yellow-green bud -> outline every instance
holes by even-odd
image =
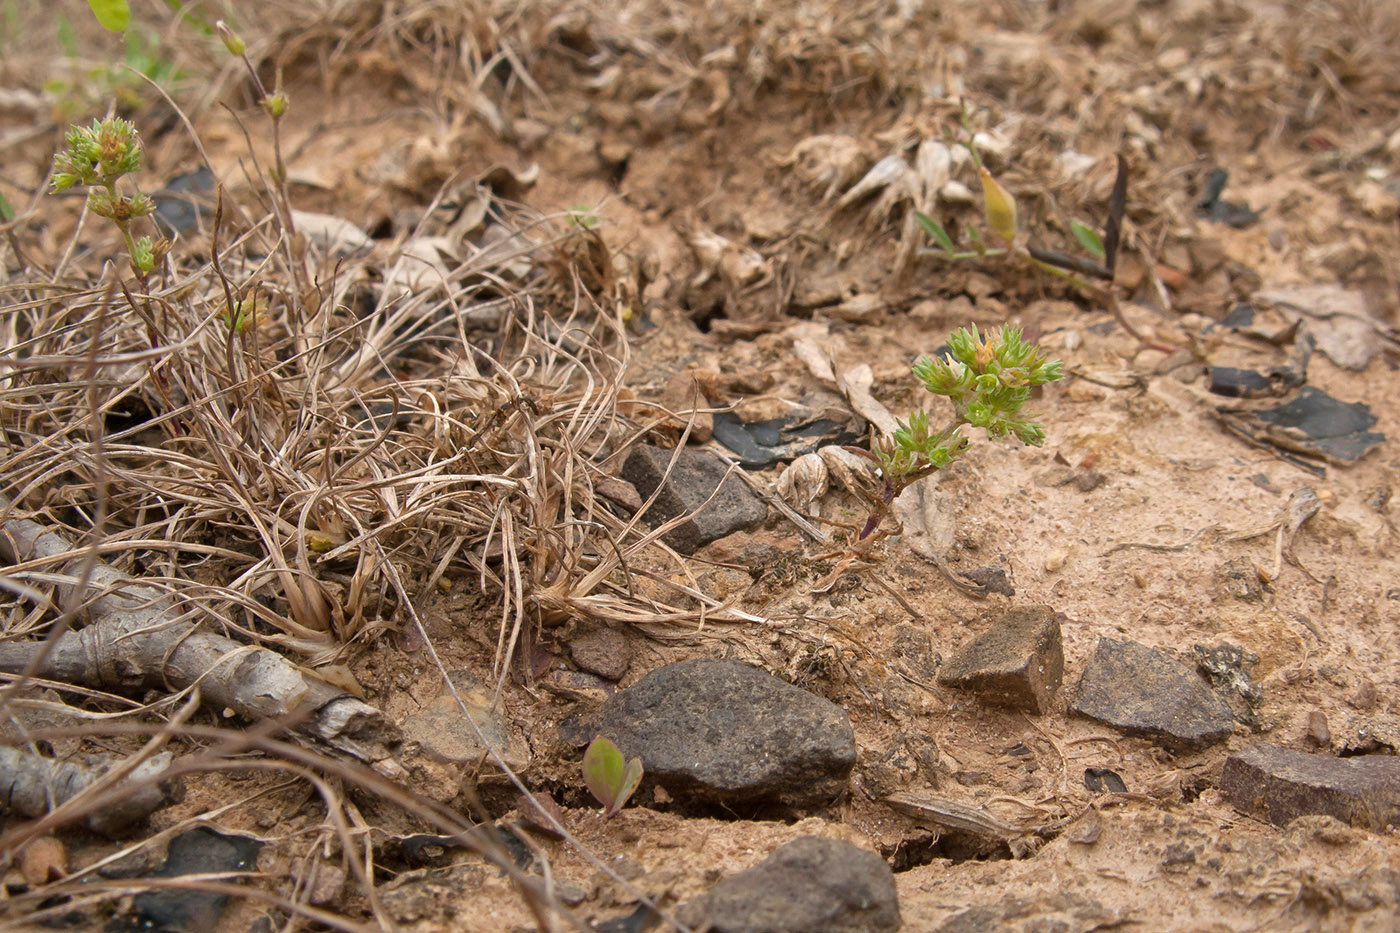
[[[985,167],[978,167],[984,196],[984,212],[988,225],[998,236],[1009,244],[1014,241],[1017,227],[1017,212],[1014,197],[1002,186],[995,179]]]
[[[226,48],[232,55],[242,57],[245,52],[245,43],[238,35],[231,30],[223,20],[218,20],[215,25],[216,29]]]

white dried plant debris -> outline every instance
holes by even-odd
[[[894,154],[885,157],[878,162],[854,185],[845,192],[837,203],[837,209],[843,209],[876,192],[887,192],[893,190],[901,194],[909,190],[908,180],[914,173],[912,168],[902,155]]]
[[[816,453],[807,453],[797,458],[783,470],[776,481],[776,489],[781,497],[800,511],[810,515],[819,515],[820,500],[829,488],[828,470],[823,458]]]
[[[873,370],[869,364],[861,364],[841,374],[838,380],[838,386],[854,410],[885,434],[892,435],[898,428],[897,421],[890,411],[871,394],[870,389],[874,381]]]
[[[396,301],[407,296],[431,291],[438,287],[449,285],[451,273],[444,256],[455,264],[459,259],[454,242],[449,237],[421,236],[412,238],[403,244],[396,259],[385,276],[384,289],[384,298],[386,302]]]
[[[991,161],[1004,161],[1011,152],[1014,142],[1011,132],[1002,126],[992,130],[976,132],[973,136],[973,143],[984,158],[991,157]]]
[[[298,233],[305,237],[309,245],[326,255],[342,257],[353,257],[367,253],[373,248],[373,240],[357,226],[344,218],[326,214],[292,210],[292,221]]]
[[[697,272],[691,283],[694,288],[704,285],[717,273],[731,286],[737,287],[750,285],[767,275],[771,270],[768,262],[757,252],[734,242],[719,234],[697,227],[685,237],[694,255],[698,266]]]
[[[975,195],[967,185],[957,180],[950,180],[939,189],[939,198],[946,204],[957,206],[970,206],[976,203]]]
[[[855,493],[874,487],[879,481],[875,465],[868,459],[837,445],[828,445],[820,448],[817,452],[827,469],[829,481],[833,481],[848,492]]]
[[[941,140],[930,138],[921,143],[916,154],[915,169],[921,185],[922,192],[917,206],[924,212],[930,211],[938,194],[950,180],[953,166],[951,149]]]
[[[483,231],[480,250],[471,259],[471,271],[488,271],[520,281],[527,277],[533,265],[531,257],[538,244],[522,233],[516,232],[501,224],[492,224]]]
[[[1081,181],[1098,162],[1095,157],[1073,150],[1065,150],[1056,155],[1054,159],[1054,164],[1064,179],[1071,181]]]
[[[799,179],[808,185],[824,188],[823,201],[829,201],[840,190],[851,184],[863,174],[869,165],[869,159],[861,143],[853,137],[835,134],[822,134],[802,140],[778,163],[781,167],[793,167]]]
[[[1363,370],[1383,348],[1385,333],[1367,310],[1365,297],[1361,292],[1329,284],[1260,290],[1253,294],[1254,300],[1306,317],[1320,351],[1338,366],[1355,371]]]

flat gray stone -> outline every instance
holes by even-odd
[[[1282,826],[1303,815],[1329,815],[1349,825],[1381,832],[1400,824],[1400,759],[1386,754],[1340,758],[1325,754],[1312,754],[1261,743],[1227,757],[1219,786],[1227,799],[1240,811]]]
[[[606,701],[599,713],[599,733],[614,742],[626,757],[640,756],[649,781],[654,780],[675,796],[726,804],[772,801],[798,806],[825,805],[843,792],[857,757],[853,730],[847,714],[833,703],[789,684],[756,667],[732,660],[696,659],[661,667]]]
[[[1103,722],[1128,734],[1144,736],[1175,752],[1196,749],[1221,741],[1232,733],[1234,720],[1230,710],[1197,673],[1157,649],[1129,641],[1101,638],[1086,668],[1069,711]]]
[[[644,500],[661,487],[660,493],[644,518],[654,527],[679,516],[695,512],[691,518],[665,535],[665,542],[682,554],[690,555],[703,545],[763,521],[768,515],[767,504],[737,476],[724,477],[730,467],[709,451],[685,449],[680,451],[668,478],[665,473],[675,451],[639,444],[628,454],[620,475],[635,487]]]
[[[936,929],[936,933],[1080,933],[1117,927],[1125,921],[1123,911],[1110,909],[1093,899],[1065,892],[1032,898],[1014,897],[989,898],[992,903],[971,907],[948,918]]]
[[[809,836],[785,844],[754,867],[718,882],[710,891],[681,908],[687,925],[700,927],[707,923],[711,933],[879,933],[899,930],[900,918],[895,882],[889,866],[876,854],[845,841]]]
[[[507,721],[499,704],[492,703],[492,689],[465,671],[453,671],[448,674],[470,717],[464,714],[452,692],[444,688],[439,696],[401,723],[406,741],[418,743],[424,752],[444,763],[475,768],[484,761],[486,767],[497,769],[497,763],[482,743],[477,728],[512,770],[523,770],[529,766],[532,756],[528,743]]]
[[[1062,681],[1064,663],[1059,616],[1047,606],[1033,605],[1009,609],[1002,613],[989,630],[955,653],[944,667],[938,678],[940,685],[973,690],[989,702],[1038,714],[1046,712]]]

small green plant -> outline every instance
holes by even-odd
[[[1015,197],[995,178],[982,161],[965,106],[962,113],[962,126],[967,138],[949,141],[967,148],[978,173],[983,195],[983,214],[987,226],[1004,245],[990,247],[975,225],[966,226],[967,247],[961,247],[941,224],[922,212],[915,212],[915,218],[934,243],[922,253],[950,261],[985,259],[999,257],[1028,264],[1034,268],[1066,280],[1083,293],[1102,303],[1128,333],[1142,344],[1171,353],[1175,348],[1154,342],[1138,331],[1124,315],[1114,290],[1117,257],[1126,203],[1128,172],[1126,163],[1120,154],[1103,235],[1091,226],[1077,219],[1070,220],[1070,232],[1088,256],[1048,249],[1029,243],[1020,228]]]
[[[151,273],[156,261],[156,250],[150,237],[133,238],[131,222],[155,211],[155,203],[139,190],[133,195],[121,195],[117,189],[117,182],[122,176],[139,171],[142,146],[133,124],[121,118],[113,117],[102,120],[95,119],[90,127],[71,126],[66,137],[66,148],[55,155],[50,189],[55,193],[80,184],[88,187],[87,207],[95,214],[110,219],[122,234],[133,271],[142,278]]]
[[[585,784],[596,799],[605,806],[605,818],[611,818],[619,812],[639,785],[643,775],[643,766],[640,758],[634,758],[624,763],[624,757],[618,748],[606,738],[598,736],[590,743],[583,757],[582,771]]]
[[[870,451],[847,448],[876,462],[883,476],[883,490],[859,537],[867,539],[876,529],[893,500],[911,483],[943,468],[966,451],[970,442],[961,432],[964,425],[983,429],[989,438],[1012,436],[1030,446],[1042,446],[1045,436],[1043,426],[1020,411],[1031,395],[1032,387],[1063,378],[1061,362],[1048,360],[1038,347],[1025,341],[1020,327],[1008,325],[982,336],[975,326],[955,331],[947,340],[948,352],[942,359],[923,357],[912,368],[929,392],[947,397],[953,404],[953,416],[941,429],[933,430],[928,412],[916,408],[891,436],[877,439]]]

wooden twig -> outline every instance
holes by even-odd
[[[84,763],[54,760],[22,749],[0,746],[0,812],[9,811],[28,818],[39,818],[78,795],[99,780],[112,763],[95,757]],[[171,767],[174,757],[170,752],[162,752],[145,760],[121,781],[123,789],[131,788],[111,805],[87,812],[84,822],[88,829],[114,837],[178,797],[178,785],[162,781],[160,775]]]
[[[75,631],[66,631],[47,644],[35,641],[0,643],[0,672],[30,675],[100,689],[131,693],[149,689],[180,690],[197,684],[206,705],[254,719],[285,719],[297,731],[392,776],[403,776],[394,754],[402,738],[399,729],[379,710],[308,674],[272,650],[246,645],[205,630],[165,591],[124,574],[105,562],[97,561],[88,575],[86,592],[75,593],[76,582],[59,584],[59,604],[82,605],[89,624]],[[61,576],[85,558],[63,537],[28,519],[9,519],[0,528],[0,554],[15,563],[39,562],[49,574]],[[0,498],[0,510],[10,505]]]

